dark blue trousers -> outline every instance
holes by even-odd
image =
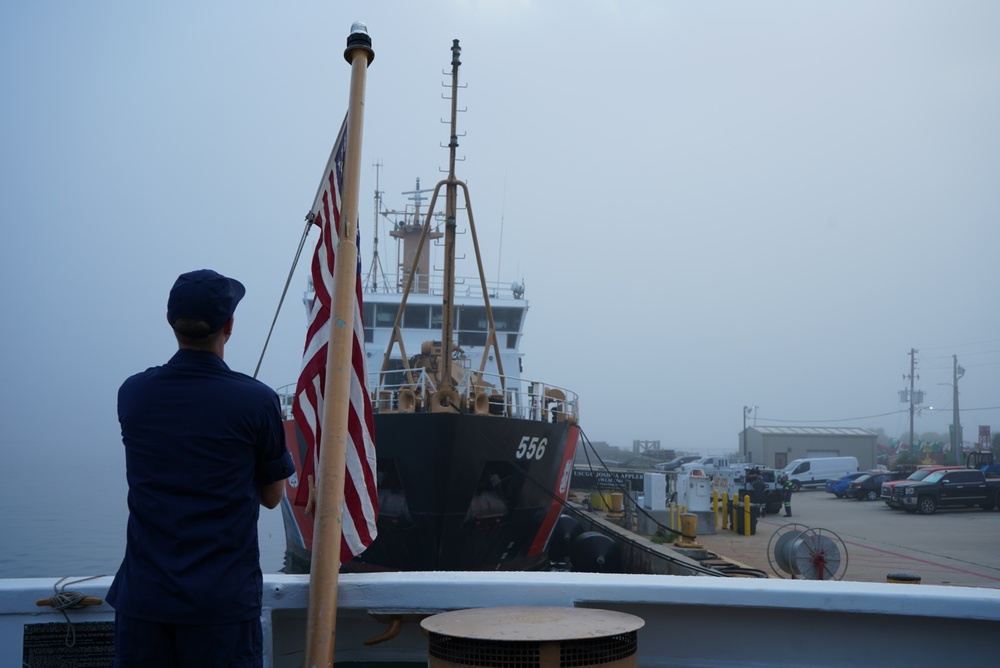
[[[262,630],[259,618],[235,624],[201,625],[173,624],[150,622],[116,613],[114,639],[116,668],[262,668]]]

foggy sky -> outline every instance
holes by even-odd
[[[947,432],[951,417],[952,354],[967,371],[959,384],[966,441],[984,424],[1000,430],[1000,230],[1000,4],[993,2],[568,2],[59,2],[5,3],[0,9],[0,213],[3,217],[0,251],[0,384],[5,446],[119,451],[115,391],[126,376],[169,359],[176,346],[165,320],[167,291],[178,273],[208,266],[247,285],[225,360],[235,369],[253,373],[345,105],[351,71],[341,55],[353,21],[367,22],[377,56],[368,71],[361,193],[362,258],[371,256],[376,164],[387,207],[402,208],[417,179],[432,188],[447,163],[447,76],[452,38],[463,47],[458,176],[469,186],[488,277],[522,281],[531,305],[523,344],[525,376],[576,391],[586,437],[628,448],[636,438],[699,453],[736,449],[745,405],[756,406],[757,424],[883,428],[892,437],[908,430],[908,406],[898,401],[917,348],[917,387],[927,393],[915,430]],[[295,274],[259,377],[274,388],[296,380],[305,334],[305,260]]]

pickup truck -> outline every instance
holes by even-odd
[[[676,470],[679,474],[700,475],[711,477],[715,473],[720,470],[730,468],[730,462],[728,458],[717,456],[705,456],[679,466]]]
[[[907,483],[911,481],[920,481],[935,471],[946,470],[963,470],[967,467],[959,466],[924,466],[911,473],[906,479],[900,480],[890,480],[882,482],[881,491],[881,499],[891,508],[897,509],[902,507],[901,498],[902,490]]]
[[[920,481],[903,481],[896,486],[903,509],[909,513],[933,514],[938,508],[971,507],[977,504],[986,511],[998,506],[1000,499],[1000,477],[988,477],[979,469],[947,469],[932,472]]]

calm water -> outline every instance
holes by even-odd
[[[114,575],[124,554],[127,515],[124,452],[119,442],[93,447],[81,447],[70,452],[56,452],[26,445],[6,443],[4,449],[5,471],[9,472],[0,488],[0,578]],[[284,555],[284,537],[280,511],[261,509],[259,528],[262,570],[266,573],[281,571]]]

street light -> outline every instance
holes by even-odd
[[[961,465],[960,456],[962,453],[962,444],[960,423],[959,408],[958,380],[964,376],[965,370],[957,362],[957,355],[953,355],[953,430],[953,449],[956,465]]]

